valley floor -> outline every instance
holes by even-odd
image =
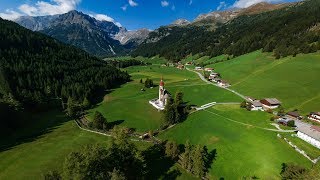
[[[209,172],[211,179],[238,179],[255,176],[260,179],[280,179],[281,164],[292,162],[310,169],[312,163],[294,150],[284,140],[277,137],[277,133],[289,137],[291,133],[272,132],[265,129],[277,129],[269,123],[271,115],[264,112],[252,112],[242,109],[236,104],[220,104],[198,112],[191,114],[186,121],[160,134],[158,138],[165,140],[170,139],[182,144],[188,140],[193,144],[199,144],[207,146],[210,151],[216,151],[217,155]],[[195,73],[185,70],[181,70],[171,67],[163,67],[159,65],[139,66],[126,68],[134,80],[117,89],[107,92],[102,102],[88,112],[87,118],[92,118],[94,112],[99,110],[110,122],[118,121],[120,126],[133,128],[140,132],[159,129],[162,122],[161,114],[147,102],[158,96],[158,87],[141,92],[144,85],[138,81],[148,78],[152,79],[157,85],[163,75],[166,89],[173,95],[178,91],[183,91],[185,100],[190,104],[199,106],[213,102],[223,103],[234,102],[243,102],[242,98],[229,91],[204,83]],[[235,60],[227,61],[213,66],[227,79],[233,84],[232,88],[247,95],[257,96],[257,98],[266,96],[279,97],[289,109],[297,107],[307,112],[317,106],[316,96],[311,100],[318,85],[310,84],[314,79],[310,76],[314,76],[319,64],[313,66],[301,60],[284,59],[284,62],[275,62],[269,59],[268,55],[262,56],[260,52],[256,52]],[[70,152],[78,149],[87,144],[98,143],[108,146],[110,138],[83,131],[77,128],[73,121],[67,119],[53,126],[46,131],[30,140],[1,150],[0,155],[0,179],[41,179],[41,175],[50,169],[58,169],[63,164],[64,158]],[[290,70],[289,74],[284,73],[286,77],[278,75],[285,67],[279,70],[286,62],[288,66],[293,66],[302,72],[302,64],[308,67],[308,80],[296,75]],[[194,178],[174,165],[170,170],[176,169],[181,172],[177,179],[190,179]],[[59,112],[54,112],[55,115],[49,114],[41,116],[40,120],[45,121],[62,116]],[[304,149],[314,156],[320,155],[316,149],[309,147]],[[305,88],[290,90],[281,90],[288,85],[296,85],[292,88],[305,86]],[[144,149],[148,148],[150,144],[138,142],[139,148]],[[308,56],[311,62],[317,61],[318,54]],[[240,71],[242,65],[237,63],[249,61],[244,65],[248,70]],[[274,70],[274,74],[269,77],[262,72]],[[250,65],[252,59],[257,59],[257,65]],[[287,76],[291,80],[287,83],[281,84]],[[295,90],[304,92],[302,96],[297,96]],[[297,141],[298,146],[307,146],[304,142]],[[262,65],[267,65],[263,69]],[[260,65],[262,69],[257,69]]]

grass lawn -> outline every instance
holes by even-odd
[[[312,111],[319,111],[320,103],[320,85],[319,81],[320,63],[320,53],[297,55],[297,57],[288,57],[276,60],[272,57],[270,53],[263,53],[260,51],[256,51],[230,60],[212,65],[208,67],[214,67],[217,72],[221,73],[223,79],[229,81],[232,85],[231,89],[236,90],[243,94],[257,98],[274,97],[283,102],[283,106],[288,110],[299,109],[302,113],[307,114]]]
[[[237,123],[229,120],[230,119],[245,123],[251,124],[255,126],[270,128],[267,114],[250,112],[234,107],[218,107],[213,107],[207,111],[203,111],[192,114],[184,123],[178,125],[166,132],[160,134],[160,138],[174,140],[183,144],[188,140],[194,144],[202,144],[207,146],[211,150],[217,150],[217,157],[212,166],[210,173],[211,178],[214,179],[222,177],[226,179],[240,179],[243,177],[251,177],[255,176],[264,179],[280,179],[279,174],[281,170],[281,163],[288,162],[293,162],[310,168],[311,163],[276,136],[277,132],[272,132],[254,127]]]
[[[285,137],[294,144],[300,149],[306,152],[309,156],[310,157],[313,159],[315,159],[319,157],[320,155],[320,149],[317,148],[313,146],[299,138],[295,136],[291,136],[291,134],[287,134]]]
[[[89,119],[92,118],[95,111],[99,111],[106,117],[108,121],[116,121],[123,122],[119,125],[137,129],[136,130],[141,132],[158,129],[162,123],[161,112],[158,112],[154,107],[150,105],[148,101],[158,97],[158,86],[152,89],[148,89],[144,92],[139,91],[145,86],[138,81],[143,78],[143,82],[147,78],[153,79],[155,85],[158,85],[162,75],[165,83],[165,87],[173,96],[178,91],[184,92],[184,100],[190,103],[188,104],[203,105],[212,102],[241,102],[241,99],[230,92],[214,86],[212,85],[208,85],[201,81],[195,73],[171,67],[163,67],[154,65],[152,66],[138,66],[130,67],[126,69],[132,77],[133,81],[126,84],[119,88],[114,90],[106,95],[103,101],[95,108],[88,111],[88,115]]]
[[[98,143],[107,146],[110,142],[110,138],[80,130],[73,121],[68,121],[63,114],[56,111],[38,114],[38,118],[33,119],[38,122],[49,122],[56,121],[56,126],[53,126],[45,130],[42,134],[38,134],[31,140],[25,141],[24,143],[15,145],[8,149],[0,152],[0,179],[43,179],[41,175],[51,170],[61,170],[65,158],[71,151],[77,151],[86,145]],[[139,143],[139,148],[144,149],[151,144]],[[34,126],[38,126],[35,122]],[[30,128],[34,128],[31,125]]]

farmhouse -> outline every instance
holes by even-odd
[[[285,117],[279,117],[281,118],[277,119],[277,122],[286,126],[287,126],[290,121],[294,121],[295,120],[287,116],[283,116]]]
[[[199,71],[204,69],[201,67],[195,67],[195,70]]]
[[[320,127],[315,126],[305,123],[303,123],[297,127],[298,132],[297,133],[297,137],[298,137],[312,145],[320,149]]]
[[[210,72],[211,72],[215,69],[211,68],[205,68],[205,71]]]
[[[183,70],[184,69],[184,65],[180,64],[177,66],[178,69]]]
[[[250,102],[256,101],[258,99],[251,97],[247,96],[246,99]]]
[[[188,62],[184,65],[192,65],[192,62]]]
[[[320,123],[320,112],[311,112],[308,117],[308,119],[315,121]]]
[[[167,105],[167,100],[172,97],[171,96],[170,93],[164,88],[164,84],[163,79],[162,77],[159,85],[159,97],[156,99],[150,100],[149,103],[153,106],[159,110],[164,110],[166,103]]]
[[[265,109],[274,109],[278,108],[281,104],[281,103],[278,99],[274,98],[268,98],[264,99],[260,100],[260,101]]]
[[[259,100],[255,100],[250,102],[251,104],[251,109],[249,110],[254,111],[259,111],[257,110],[263,111],[262,102],[261,104]]]
[[[218,85],[222,87],[230,87],[231,86],[228,82],[224,80],[220,80],[219,82],[218,80]]]
[[[223,81],[221,79],[216,77],[216,78],[211,79],[211,81],[212,81],[216,83]]]
[[[287,116],[293,119],[302,119],[302,118],[298,112],[296,111],[292,111],[294,112],[289,112],[288,111]]]

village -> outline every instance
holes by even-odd
[[[264,111],[270,113],[274,115],[271,120],[283,126],[292,127],[296,133],[296,136],[319,149],[320,149],[320,112],[311,112],[305,117],[299,114],[298,110],[292,111],[285,113],[282,107],[282,103],[276,98],[271,98],[257,99],[249,96],[245,96],[245,101],[240,105],[250,111]],[[174,66],[178,69],[182,70],[187,68],[187,66],[194,67],[194,71],[202,73],[204,77],[207,81],[211,82],[220,87],[227,89],[232,85],[226,80],[221,78],[220,73],[216,72],[214,68],[207,68],[199,66],[194,66],[193,61],[183,64],[179,62],[175,64],[171,64],[170,66]],[[162,111],[164,108],[163,102],[159,104],[163,105],[159,108],[156,104],[152,104]],[[155,99],[154,103],[160,102],[162,101],[159,94],[159,100]],[[207,108],[215,104],[211,103],[210,106],[206,106]],[[234,91],[229,89],[230,91],[234,92]]]

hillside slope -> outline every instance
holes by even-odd
[[[245,95],[257,98],[275,97],[282,101],[285,108],[289,110],[299,109],[303,113],[307,114],[311,112],[320,110],[320,91],[319,93],[320,86],[319,82],[320,70],[320,53],[304,54],[300,54],[295,57],[288,57],[277,60],[272,57],[270,53],[262,53],[261,51],[257,51],[236,58],[231,60],[208,66],[210,67],[214,67],[217,72],[221,73],[223,79],[225,79],[232,84],[231,89],[236,90]]]
[[[320,34],[317,27],[320,22],[320,15],[319,11],[320,5],[320,1],[316,0],[309,0],[289,6],[272,11],[257,14],[240,16],[224,24],[217,24],[218,28],[214,31],[209,30],[210,23],[206,26],[162,27],[155,31],[149,34],[149,38],[132,53],[133,56],[141,55],[151,57],[158,54],[168,59],[178,61],[188,55],[201,53],[201,55],[216,56],[223,54],[227,54],[237,56],[257,50],[262,49],[268,52],[273,52],[277,58],[293,55],[300,53],[307,53],[314,52],[320,48]]]
[[[39,33],[33,32],[22,27],[15,23],[0,19],[0,55],[1,59],[0,64],[0,97],[18,100],[27,103],[38,103],[45,102],[50,99],[59,97],[65,99],[71,97],[81,102],[85,97],[89,98],[93,96],[96,92],[110,88],[125,82],[129,79],[129,75],[115,68],[79,49],[66,45],[44,35]]]

